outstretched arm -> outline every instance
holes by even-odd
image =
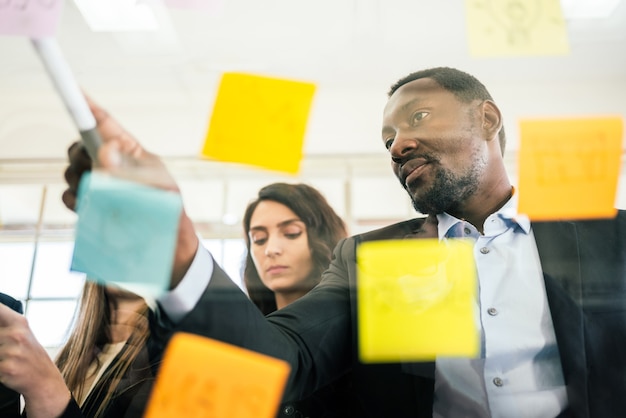
[[[97,123],[97,128],[102,138],[103,143],[98,152],[98,160],[94,166],[107,171],[118,177],[139,182],[168,190],[178,191],[178,187],[162,162],[157,156],[144,149],[139,142],[112,117],[107,112],[92,101],[88,101]],[[192,222],[183,210],[181,214],[178,232],[177,244],[170,284],[170,288],[175,288],[183,278],[194,258],[199,244]],[[67,207],[74,210],[76,203],[76,195],[81,177],[84,172],[92,169],[93,164],[82,144],[78,142],[70,147],[68,153],[70,163],[65,173],[65,178],[68,184],[68,189],[63,193],[62,200]]]
[[[286,360],[292,365],[292,372],[286,392],[286,399],[300,399],[346,372],[350,366],[351,350],[351,315],[347,265],[354,263],[354,242],[338,247],[347,249],[347,256],[335,261],[318,287],[302,298],[266,319],[241,291],[199,246],[199,241],[189,219],[183,212],[181,216],[174,268],[171,279],[172,294],[192,283],[209,283],[204,292],[197,292],[193,305],[186,305],[188,309],[171,318],[158,309],[151,323],[150,349],[153,354],[159,355],[173,332],[181,331],[199,334]],[[159,158],[146,151],[139,143],[102,109],[90,103],[103,141],[98,157],[98,165],[117,176],[171,190],[178,190]],[[66,205],[73,209],[80,175],[91,166],[88,157],[79,145],[70,149],[70,166],[65,174],[69,187],[62,197]],[[211,268],[194,273],[193,260],[206,260],[208,256]],[[336,250],[336,255],[340,256],[343,250]]]

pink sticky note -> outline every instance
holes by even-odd
[[[166,5],[173,8],[202,10],[210,12],[217,12],[221,11],[223,3],[222,0],[165,0]]]
[[[26,36],[32,38],[50,37],[54,35],[60,19],[63,2],[63,0],[4,0],[0,2],[0,35],[7,35]]]

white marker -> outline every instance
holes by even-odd
[[[31,40],[57,90],[74,121],[80,133],[85,147],[92,160],[96,162],[98,149],[102,142],[99,134],[96,128],[96,121],[88,105],[86,100],[75,79],[69,66],[65,60],[57,43],[55,38],[40,38]]]

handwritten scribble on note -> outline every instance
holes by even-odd
[[[611,165],[606,165],[614,155],[610,150],[606,135],[602,132],[595,132],[590,135],[587,142],[579,148],[571,147],[560,150],[540,145],[536,150],[531,166],[534,166],[534,170],[530,171],[531,178],[539,185],[546,187],[560,186],[569,183],[574,183],[578,184],[602,182],[612,174]]]
[[[526,120],[520,122],[519,180],[519,212],[526,214],[533,220],[601,218],[614,216],[622,146],[622,120],[618,117],[598,117],[594,118]]]
[[[367,363],[407,361],[430,361],[440,355],[475,357],[479,346],[478,333],[475,323],[475,301],[477,285],[471,244],[462,240],[452,240],[442,243],[438,239],[367,241],[359,245],[357,253],[358,282],[357,291],[359,350],[360,360]]]
[[[290,369],[284,361],[218,341],[186,333],[176,333],[168,345],[146,413],[146,418],[193,417],[217,417],[244,418],[248,417],[271,418],[275,416]]]
[[[569,52],[569,47],[565,22],[561,10],[559,0],[465,0],[468,35],[468,40],[471,54],[477,56],[532,55],[565,54]]]
[[[79,188],[77,208],[78,218],[71,270],[87,273],[89,278],[104,283],[113,283],[128,289],[140,289],[139,294],[157,297],[168,287],[173,260],[182,203],[180,196],[176,193],[117,178],[95,171],[84,175]]]

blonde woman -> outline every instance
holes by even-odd
[[[66,418],[82,417],[105,418],[142,416],[154,378],[155,365],[148,352],[149,325],[148,320],[148,306],[141,297],[114,287],[103,286],[92,282],[86,282],[80,302],[75,326],[67,342],[59,353],[55,365],[33,335],[25,318],[0,305],[0,381],[23,395],[25,400],[25,412],[29,418],[50,417],[50,411],[59,411],[55,416]]]

